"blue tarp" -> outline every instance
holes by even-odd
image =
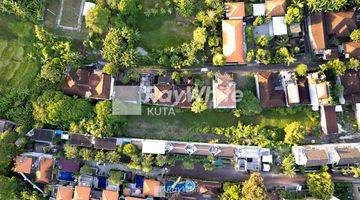
[[[59,180],[74,181],[74,178],[72,173],[70,172],[60,172],[59,179]]]
[[[106,187],[106,179],[107,181],[106,177],[100,176],[98,178],[98,188],[105,189]]]
[[[63,133],[63,131],[61,130],[55,130],[55,135],[57,136],[61,136]]]
[[[143,188],[144,181],[144,177],[139,175],[135,175],[135,178],[136,188]]]

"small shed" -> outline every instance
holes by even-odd
[[[165,154],[166,148],[166,141],[152,140],[144,140],[142,143],[142,153],[151,154]]]

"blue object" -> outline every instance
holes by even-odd
[[[106,187],[106,179],[107,181],[106,177],[100,176],[98,178],[98,188],[105,189]]]
[[[197,185],[194,181],[190,180],[182,181],[175,185],[173,184],[176,183],[172,180],[168,180],[170,181],[167,181],[165,187],[165,191],[168,193],[188,193],[192,192],[196,189]]]
[[[55,135],[57,136],[61,136],[63,133],[63,131],[61,130],[55,130]]]
[[[140,175],[135,175],[135,178],[136,188],[143,188],[144,181],[144,177]]]
[[[74,181],[74,178],[72,173],[70,172],[60,172],[59,179],[60,180],[70,181]]]

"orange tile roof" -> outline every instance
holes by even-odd
[[[228,18],[241,18],[245,16],[245,3],[243,2],[227,2],[229,3],[225,3],[225,5],[227,12],[226,14]]]
[[[156,104],[160,104],[171,105],[174,103],[173,100],[173,86],[169,84],[156,84],[158,85],[154,85],[154,91],[153,102]]]
[[[347,42],[346,44],[345,42],[344,49],[344,53],[350,55],[348,56],[353,57],[360,58],[360,42]]]
[[[55,163],[55,161],[51,158],[41,158],[38,171],[36,173],[36,182],[45,183],[49,184],[51,182],[52,178],[52,173],[53,167]]]
[[[315,14],[311,14],[309,17],[310,20],[309,21],[310,26],[309,27],[309,33],[311,45],[314,50],[325,50],[327,47],[327,36],[325,32],[325,25],[324,18],[322,13],[317,13]]]
[[[217,73],[215,76],[216,81],[217,85],[214,89],[215,89],[214,94],[215,99],[214,103],[216,103],[217,104],[213,106],[216,108],[236,108],[236,87],[231,76],[227,73],[223,74]]]
[[[21,156],[17,156],[16,158],[15,169],[14,171],[18,173],[22,173],[29,174],[31,173],[32,165],[32,158],[30,157]]]
[[[90,187],[80,186],[76,186],[75,188],[75,192],[73,200],[88,200],[90,199],[90,195],[91,189]]]
[[[62,186],[58,187],[57,192],[56,200],[72,200],[73,195],[74,191],[75,190],[71,187],[60,187]]]
[[[161,185],[159,181],[149,179],[145,179],[144,181],[143,190],[143,194],[146,195],[154,197],[159,197],[160,191],[160,185]]]
[[[339,12],[334,12],[326,13],[327,30],[329,34],[334,34],[338,37],[342,37],[349,36],[352,30],[356,29],[357,28],[355,16],[355,13],[352,9],[351,11]]]
[[[232,63],[237,63],[242,64],[246,63],[245,60],[244,42],[243,21],[243,20],[238,19],[240,20],[223,20],[222,22],[222,26],[223,48],[223,53],[226,58],[226,61]]]
[[[119,198],[119,192],[115,191],[105,190],[103,190],[102,196],[102,200],[118,200]]]
[[[265,0],[265,7],[266,15],[269,16],[284,16],[286,12],[286,0]]]
[[[143,200],[144,198],[130,197],[125,197],[125,200]]]

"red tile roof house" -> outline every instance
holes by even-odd
[[[339,133],[339,126],[337,122],[337,118],[335,108],[335,106],[331,105],[322,105],[320,110],[321,118],[321,127],[324,133],[327,134],[335,134]]]
[[[263,108],[269,108],[282,107],[286,106],[285,92],[282,83],[282,77],[278,74],[280,73],[274,73],[270,71],[265,71],[263,72],[258,72],[255,76],[255,80],[257,92],[257,95]]]
[[[328,36],[333,36],[337,38],[340,38],[349,36],[352,30],[356,29],[357,25],[356,26],[355,13],[352,9],[351,11],[337,12],[332,12],[324,14],[320,13],[312,14],[308,17],[309,30],[309,34],[310,44],[315,54],[323,55],[323,59],[328,60],[338,58],[339,54],[338,47],[330,47],[329,40]]]
[[[234,2],[230,3],[226,3],[226,17],[230,20],[222,20],[222,27],[223,49],[223,53],[226,59],[226,62],[229,63],[246,64],[246,49],[245,36],[244,32],[245,24],[242,19],[245,15],[245,7],[243,2]]]
[[[316,72],[314,73],[308,74],[307,78],[308,82],[310,98],[311,102],[312,108],[314,111],[318,111],[320,105],[326,104],[328,103],[329,93],[329,89],[328,84],[325,80],[325,75],[320,74]]]
[[[62,91],[66,94],[71,95],[75,95],[83,98],[87,98],[99,100],[108,100],[112,99],[114,88],[114,79],[110,75],[106,74],[101,71],[94,71],[92,72],[86,69],[78,69],[76,72],[70,71],[67,76],[66,80],[62,86]]]
[[[222,74],[220,73],[216,73],[213,82],[213,108],[218,109],[216,108],[223,109],[236,109],[236,84],[233,80],[232,76],[231,75],[226,73]]]
[[[347,42],[346,44],[345,42],[343,49],[344,47],[344,54],[346,58],[353,58],[351,57],[355,58],[360,59],[360,42]]]

